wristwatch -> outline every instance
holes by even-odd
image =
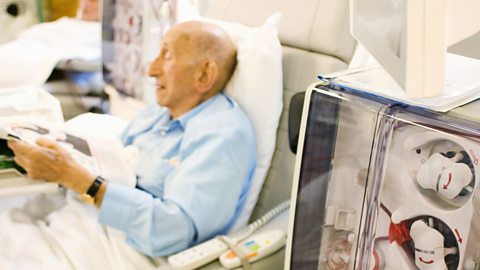
[[[100,176],[97,176],[91,185],[88,189],[86,193],[88,195],[93,198],[95,198],[96,194],[97,194],[100,187],[105,180]]]

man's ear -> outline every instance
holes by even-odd
[[[210,91],[217,80],[219,75],[219,70],[218,66],[215,61],[211,60],[207,60],[201,65],[197,71],[198,72],[196,78],[196,89],[198,93],[202,94],[206,93]]]

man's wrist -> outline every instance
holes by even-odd
[[[64,177],[64,181],[59,181],[59,183],[72,190],[80,194],[85,194],[94,181],[96,177],[93,173],[78,164],[73,164],[67,172]]]

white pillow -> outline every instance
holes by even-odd
[[[231,231],[244,227],[247,224],[256,203],[268,171],[276,144],[276,134],[282,109],[283,80],[282,75],[282,53],[276,27],[280,19],[280,14],[276,13],[268,17],[263,26],[255,27],[248,27],[242,24],[206,18],[200,20],[212,23],[221,27],[227,32],[237,48],[237,57],[238,63],[235,71],[224,92],[235,99],[248,115],[255,129],[257,144],[257,164],[256,169],[250,190],[241,213]]]

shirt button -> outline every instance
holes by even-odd
[[[166,135],[166,131],[162,131],[161,130],[160,135],[165,136]]]

